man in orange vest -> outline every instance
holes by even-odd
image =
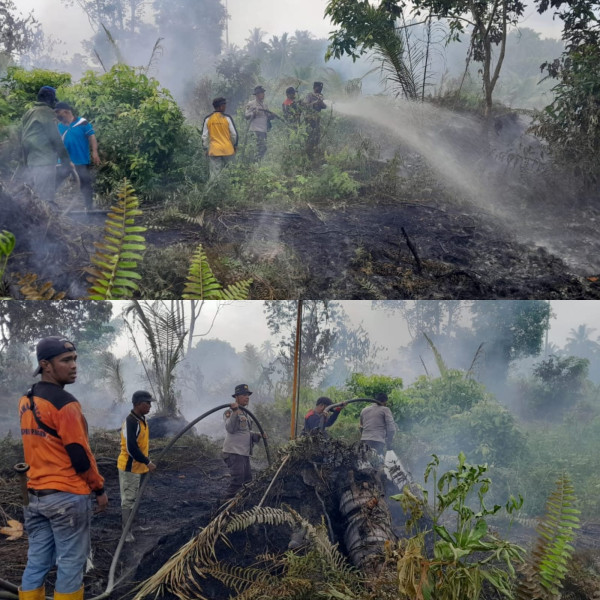
[[[67,385],[75,382],[77,374],[77,354],[74,344],[63,338],[53,336],[42,339],[36,346],[38,366],[33,376],[41,374],[41,381],[37,383],[19,400],[19,412],[25,461],[29,464],[28,480],[29,502],[24,508],[25,527],[29,540],[28,558],[19,593],[19,600],[45,600],[45,576],[56,564],[57,568],[54,600],[83,600],[83,573],[90,550],[91,491],[95,493],[99,511],[104,511],[108,504],[108,498],[104,488],[104,479],[99,472],[89,444],[87,423],[78,400],[63,389]]]
[[[209,172],[210,180],[214,179],[219,175],[222,170],[233,158],[236,151],[238,140],[238,134],[233,120],[231,116],[225,113],[226,105],[226,99],[222,97],[218,97],[213,100],[213,104],[214,112],[207,116],[204,121],[202,133],[202,141],[204,149],[206,150],[209,158]]]

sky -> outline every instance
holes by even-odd
[[[250,30],[258,26],[268,34],[267,38],[287,32],[292,33],[297,30],[309,30],[317,37],[327,37],[332,28],[331,23],[323,15],[328,0],[223,0],[226,4],[230,16],[229,25],[229,42],[243,47]],[[91,36],[92,30],[82,9],[74,1],[74,6],[68,7],[63,0],[15,0],[19,10],[26,13],[32,10],[42,25],[45,34],[51,35],[65,43],[64,49],[73,52],[82,52],[81,41]],[[526,8],[522,26],[533,28],[544,36],[559,38],[561,29],[559,22],[553,20],[551,15],[547,14],[541,16],[532,8]]]
[[[237,301],[222,306],[211,330],[210,328],[218,302],[206,302],[197,329],[198,333],[210,332],[203,339],[220,339],[228,342],[238,351],[242,351],[247,343],[259,346],[270,337],[264,314],[264,303],[260,301]],[[340,301],[354,326],[362,325],[370,334],[372,341],[393,351],[408,344],[411,339],[403,319],[397,315],[392,315],[380,309],[373,309],[372,301]],[[551,306],[555,316],[552,320],[549,335],[549,341],[563,347],[570,331],[583,323],[596,330],[591,337],[600,336],[600,301],[552,301]],[[133,349],[128,340],[120,340],[114,350],[115,354],[122,355]]]

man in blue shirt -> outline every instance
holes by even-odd
[[[100,164],[100,159],[98,153],[98,145],[93,127],[85,118],[74,116],[73,108],[65,102],[58,102],[54,108],[59,121],[58,129],[79,178],[80,188],[85,204],[86,210],[91,210],[93,203],[93,191],[92,187],[93,179],[92,162],[95,166]],[[61,165],[57,174],[57,186],[72,173],[71,169]]]

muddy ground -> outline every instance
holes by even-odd
[[[182,439],[169,456],[162,461],[146,490],[134,528],[135,542],[124,546],[116,575],[117,583],[110,599],[131,598],[138,584],[154,574],[182,546],[198,533],[217,514],[228,480],[227,472],[215,446]],[[110,505],[108,511],[92,516],[93,569],[85,575],[86,598],[97,596],[105,590],[110,566],[121,532],[118,484],[114,455],[115,434],[102,434],[93,438],[92,444],[106,482]],[[328,465],[308,465],[306,470],[282,470],[278,475],[276,485],[268,489],[276,465],[269,475],[260,475],[267,468],[262,451],[253,463],[256,479],[241,501],[242,509],[257,504],[267,489],[269,497],[268,505],[291,505],[317,525],[325,508],[330,509],[330,500],[325,488],[321,487],[321,494],[314,497],[302,491],[302,485],[314,486],[322,483],[310,476],[311,471],[324,473]],[[577,534],[576,543],[578,557],[571,567],[564,600],[591,600],[600,597],[600,556],[598,538],[600,523],[586,522]],[[260,527],[249,536],[244,532],[232,537],[233,548],[225,549],[232,564],[245,565],[264,546],[263,552],[284,551],[290,535],[270,528]],[[8,465],[20,460],[18,446],[3,442],[0,475],[0,516],[21,520],[18,485]],[[0,540],[0,578],[17,584],[26,561],[27,535],[15,541]],[[398,503],[387,499],[396,534],[402,535],[404,518]],[[212,600],[226,600],[230,595],[217,582],[204,582],[204,590]],[[513,530],[513,541],[526,545],[530,539],[532,530],[522,527]],[[331,533],[344,551],[344,542],[335,517],[330,525]],[[395,490],[389,482],[386,488],[386,498]],[[49,577],[50,588],[53,576]]]
[[[164,220],[157,211],[145,211],[147,254],[141,269],[143,277],[139,293],[146,298],[181,296],[190,256],[202,242],[217,277],[224,284],[250,277],[255,281],[250,292],[253,299],[319,298],[338,299],[600,299],[600,239],[597,235],[600,207],[590,200],[566,208],[560,220],[560,235],[556,235],[556,218],[540,207],[515,207],[513,225],[493,212],[467,203],[459,206],[447,199],[442,190],[420,187],[421,194],[412,185],[412,193],[358,199],[348,202],[304,204],[290,210],[254,209],[205,213],[195,222],[176,215]],[[68,299],[87,296],[86,270],[96,241],[101,237],[105,213],[86,214],[68,197],[58,199],[64,214],[45,209],[22,189],[5,190],[0,202],[0,228],[14,232],[18,244],[8,266],[12,295],[19,296],[16,273],[36,272],[40,281],[51,281],[57,291],[65,291]]]

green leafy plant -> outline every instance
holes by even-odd
[[[146,231],[145,227],[134,225],[134,219],[142,214],[135,191],[129,182],[125,180],[117,192],[118,203],[111,208],[106,220],[103,241],[96,243],[96,253],[92,256],[91,261],[94,266],[88,269],[89,276],[88,280],[91,284],[88,299],[93,300],[121,299],[130,297],[139,286],[134,281],[142,278],[136,271],[138,263],[142,258],[141,254],[145,249],[145,238],[140,234]]]
[[[471,465],[467,463],[465,455],[461,452],[458,457],[458,467],[444,473],[438,478],[439,459],[435,454],[425,470],[425,483],[433,477],[434,499],[432,512],[434,541],[432,557],[428,556],[425,541],[428,531],[420,532],[407,543],[400,545],[395,555],[398,562],[398,573],[405,575],[399,579],[400,591],[416,593],[416,597],[428,600],[476,600],[481,597],[485,582],[498,593],[512,599],[512,582],[516,575],[513,563],[521,562],[524,551],[521,547],[501,539],[490,532],[486,518],[498,513],[503,507],[495,503],[490,509],[485,502],[485,496],[489,491],[491,480],[484,476],[488,465]],[[427,510],[428,490],[423,490],[423,501],[413,495],[408,490],[391,498],[402,502],[403,506],[419,516]],[[510,496],[504,507],[507,513],[511,514],[522,506],[523,499]],[[410,518],[408,523],[413,527],[417,520]],[[474,501],[476,508],[470,505]]]
[[[10,231],[4,230],[0,232],[0,283],[2,282],[8,259],[12,253],[14,249],[16,243],[16,239],[14,235]]]
[[[521,570],[523,575],[518,586],[516,596],[517,600],[554,600],[560,598],[560,590],[568,568],[568,562],[574,550],[571,544],[575,536],[574,530],[579,528],[579,516],[580,512],[576,507],[576,499],[573,487],[567,475],[562,475],[556,483],[556,488],[547,500],[546,513],[537,529],[538,537],[534,549]]]
[[[139,70],[122,64],[116,64],[106,73],[99,75],[90,71],[83,76],[79,83],[64,90],[64,99],[72,102],[79,112],[92,122],[98,136],[102,141],[103,165],[98,175],[97,186],[106,191],[114,186],[114,182],[126,178],[130,179],[138,191],[144,192],[152,189],[158,178],[170,174],[175,150],[187,144],[187,130],[184,126],[184,116],[168,91],[160,87],[158,81]]]
[[[188,300],[200,300],[204,299],[221,300],[241,300],[248,299],[249,289],[253,279],[249,279],[234,283],[224,288],[217,280],[210,266],[202,245],[199,245],[192,259],[190,266],[187,280],[182,297]]]

